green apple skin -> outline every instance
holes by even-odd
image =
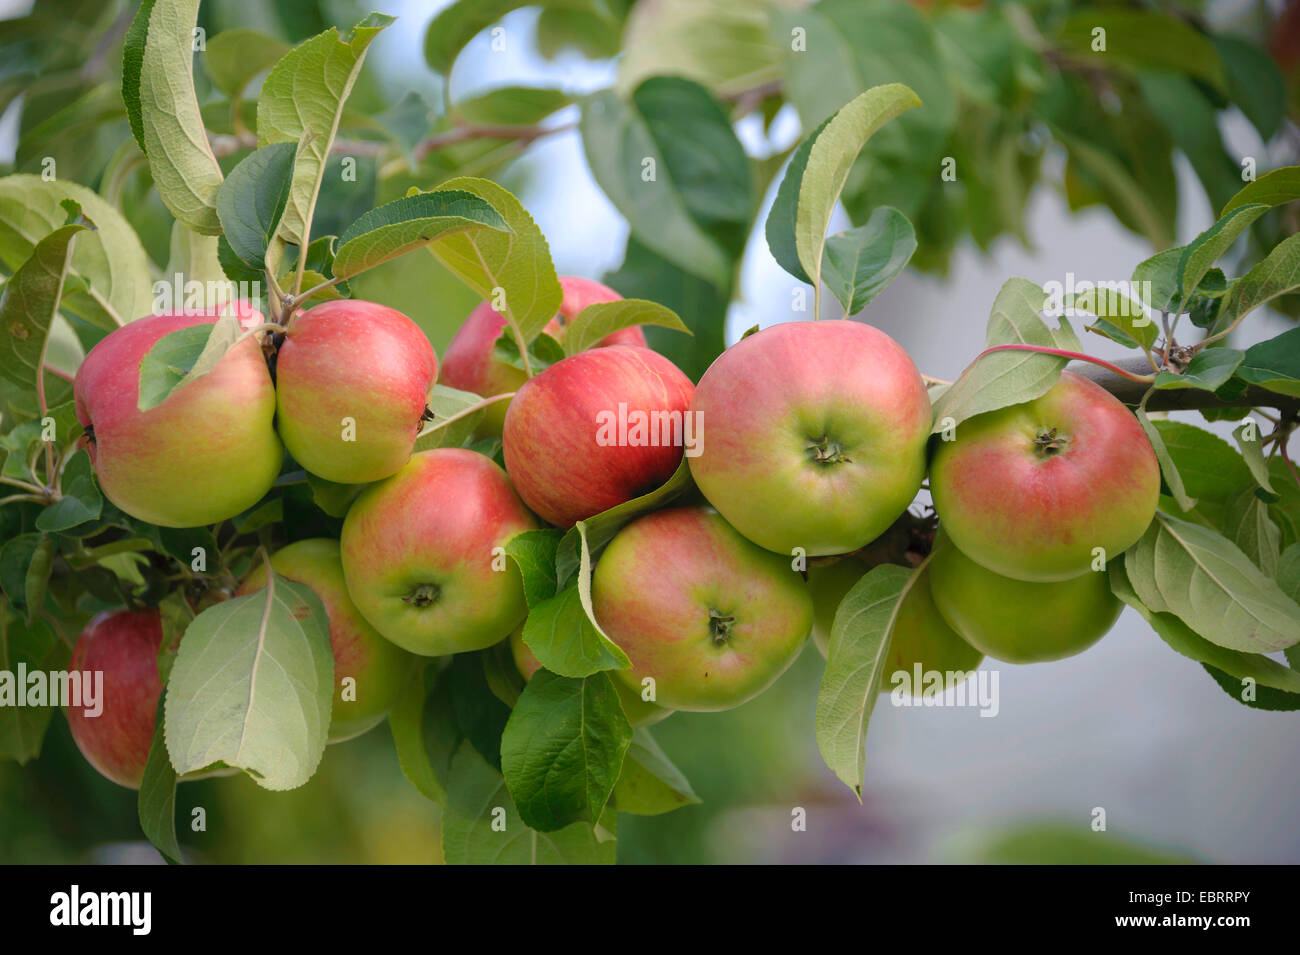
[[[410,457],[438,370],[434,350],[419,326],[402,313],[379,304],[356,300],[336,300],[322,303],[294,317],[276,356],[277,428],[291,456],[310,473],[335,483],[356,484],[378,481],[396,472]],[[354,421],[353,431],[345,436],[344,420]]]
[[[924,382],[908,354],[886,334],[859,321],[829,321],[780,323],[742,339],[717,358],[698,383],[691,406],[703,430],[702,453],[689,459],[692,475],[707,500],[744,536],[764,547],[785,555],[801,547],[808,556],[848,553],[878,537],[913,502],[925,473],[925,451],[933,417]]]
[[[710,508],[683,506],[644,515],[619,531],[599,559],[593,576],[592,595],[595,617],[606,633],[630,657],[632,668],[612,672],[612,676],[639,694],[645,677],[654,678],[658,705],[672,709],[716,712],[738,706],[767,689],[791,664],[806,641],[813,623],[813,603],[801,575],[784,559],[749,542]]]
[[[923,671],[958,672],[965,674],[957,683],[964,682],[979,666],[985,654],[970,645],[951,628],[938,611],[931,592],[930,574],[927,568],[916,581],[903,600],[895,620],[888,656],[881,672],[880,692],[887,693],[894,689],[893,675],[899,671],[906,672],[910,686],[916,664],[920,664]],[[827,655],[832,624],[839,604],[848,592],[870,568],[854,557],[846,557],[832,565],[809,568],[809,587],[814,599],[815,617],[813,632],[814,642],[823,656]],[[931,692],[913,694],[913,696],[931,696]]]
[[[147,411],[138,410],[139,364],[155,343],[166,335],[199,324],[214,324],[215,313],[163,313],[141,318],[116,329],[94,346],[77,372],[74,385],[77,418],[88,433],[83,440],[106,498],[134,518],[163,527],[196,527],[229,519],[253,506],[268,492],[280,470],[284,451],[274,429],[275,391],[259,342],[250,336],[221,358],[210,372],[172,392],[162,403]],[[241,318],[256,312],[243,305]]]
[[[414,657],[383,638],[363,617],[349,596],[344,578],[339,542],[329,539],[315,538],[298,541],[278,550],[271,558],[271,565],[278,574],[306,585],[319,597],[327,613],[336,687],[328,739],[332,743],[350,739],[370,729],[382,721],[391,708],[413,664]],[[241,596],[262,589],[266,582],[265,563],[257,563],[238,591]],[[355,681],[354,700],[343,699],[343,681],[350,677]]]
[[[538,526],[501,470],[491,459],[466,449],[442,448],[416,453],[398,473],[364,490],[349,508],[341,533],[341,557],[349,595],[363,616],[383,637],[414,654],[437,656],[486,648],[506,638],[524,619],[527,610],[519,568],[504,556],[503,547],[515,535]]]
[[[659,722],[671,715],[673,711],[643,699],[640,691],[630,687],[620,680],[613,678],[612,682],[619,696],[625,714],[633,727],[649,726]],[[541,668],[540,662],[524,641],[521,627],[511,634],[509,641],[512,658],[519,672],[525,681],[529,681],[537,670]]]
[[[967,643],[997,660],[1015,664],[1052,661],[1075,655],[1096,643],[1111,629],[1123,608],[1119,600],[1111,593],[1107,573],[1091,571],[1064,581],[1026,581],[1002,576],[978,564],[940,534],[929,568],[933,600],[943,618]]]
[[[1107,560],[1122,553],[1142,536],[1156,513],[1160,484],[1159,468],[1153,449],[1132,412],[1092,380],[1065,371],[1056,384],[1037,400],[976,416],[957,426],[954,441],[938,441],[930,471],[933,500],[949,538],[968,556],[996,573],[1027,581],[1057,581],[1075,578],[1092,569],[1094,548],[1103,548]]]

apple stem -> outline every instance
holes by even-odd
[[[1138,382],[1149,383],[1155,380],[1155,375],[1136,375],[1116,365],[1099,358],[1082,353],[1041,346],[1021,344],[1005,344],[987,348],[976,357],[976,361],[991,353],[1010,350],[1036,352],[1095,364],[1123,377]]]
[[[727,642],[731,634],[731,627],[735,620],[733,615],[725,615],[711,608],[708,612],[710,633],[714,644],[719,646]]]
[[[400,599],[418,608],[422,608],[430,606],[437,602],[441,595],[441,588],[436,583],[425,583],[417,586],[406,596]]]
[[[517,392],[507,392],[485,398],[445,418],[438,419],[435,413],[427,406],[420,420],[437,421],[434,425],[420,432],[421,435],[426,435],[445,427],[482,409],[493,403],[512,398]]]

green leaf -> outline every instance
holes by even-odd
[[[1144,303],[1154,310],[1167,311],[1176,304],[1179,287],[1179,269],[1183,259],[1183,247],[1176,247],[1159,253],[1143,261],[1135,268],[1130,281],[1132,286],[1140,290],[1150,287],[1150,294],[1143,297]]]
[[[257,127],[260,145],[282,142],[299,144],[290,192],[278,233],[286,242],[300,246],[309,242],[311,222],[326,164],[343,111],[343,107],[360,72],[368,46],[377,34],[394,21],[393,17],[372,13],[355,26],[346,40],[333,27],[294,48],[274,65],[264,82],[258,100]]]
[[[501,741],[502,768],[511,796],[525,824],[541,832],[553,832],[579,821],[597,822],[602,814],[620,774],[625,753],[632,739],[632,730],[610,678],[602,673],[580,679],[559,676],[540,669],[525,687],[509,719]]]
[[[157,340],[140,362],[137,406],[140,411],[147,411],[159,405],[177,389],[210,372],[235,343],[242,333],[238,319],[232,313],[224,315],[211,324],[201,323],[171,332]]]
[[[816,740],[824,762],[861,799],[865,762],[864,744],[870,717],[878,696],[892,629],[903,599],[918,578],[918,572],[888,563],[873,568],[844,596],[835,615],[828,650],[827,662],[818,694],[816,713]]]
[[[137,799],[137,815],[144,835],[169,864],[180,864],[184,862],[175,827],[175,806],[178,777],[169,760],[165,742],[165,690],[158,703],[154,731]]]
[[[1026,351],[1004,351],[986,355],[971,364],[935,402],[933,433],[941,432],[975,415],[1032,400],[1042,395],[1055,384],[1069,359],[1052,355]],[[1024,279],[1012,278],[1003,285],[993,305],[986,334],[986,346],[1020,343],[1072,351],[1081,350],[1078,338],[1064,318],[1056,329],[1049,326],[1038,316],[1048,298],[1042,288]]]
[[[518,340],[526,345],[535,339],[559,309],[563,295],[546,240],[538,226],[516,197],[504,188],[488,180],[462,176],[445,182],[441,188],[468,192],[491,206],[504,221],[504,228],[497,232],[481,230],[448,237],[431,246],[430,250],[437,259],[482,298],[493,302]]]
[[[323,753],[331,715],[334,670],[326,614],[319,599],[310,588],[269,571],[268,585],[257,593],[224,601],[200,613],[188,627],[169,681],[165,707],[167,748],[176,771],[182,775],[221,762],[248,772],[262,788],[284,791],[302,785],[313,775]]]
[[[513,237],[507,224],[498,211],[486,201],[464,190],[441,190],[413,194],[378,207],[364,214],[342,233],[334,261],[334,275],[349,278],[431,243],[444,241],[457,233],[477,234],[489,231],[507,240]]]
[[[70,456],[62,477],[62,498],[45,508],[36,518],[35,527],[39,530],[49,533],[63,532],[100,517],[103,505],[103,499],[95,480],[89,456],[83,449]]]
[[[1255,495],[1253,488],[1245,488],[1230,504],[1226,513],[1225,534],[1267,577],[1275,577],[1279,560],[1280,544],[1280,531],[1270,515],[1267,503]]]
[[[1263,454],[1262,442],[1257,421],[1256,423],[1253,418],[1234,429],[1233,436],[1241,452],[1242,457],[1258,485],[1266,492],[1270,501],[1276,499],[1277,495],[1273,488],[1268,471],[1268,466]]]
[[[1211,267],[1233,244],[1242,233],[1270,207],[1265,204],[1256,203],[1235,207],[1221,218],[1209,229],[1203,232],[1184,248],[1179,262],[1177,275],[1181,302],[1188,303],[1192,294]]]
[[[207,41],[203,61],[214,86],[232,100],[236,99],[254,77],[271,67],[289,51],[289,47],[279,39],[251,28],[240,27],[222,31]]]
[[[555,556],[562,532],[553,528],[544,528],[521,533],[510,539],[506,545],[507,556],[514,560],[520,569],[527,603],[530,608],[555,596],[557,591],[557,577],[555,569]]]
[[[829,117],[800,143],[792,155],[784,176],[779,186],[765,225],[765,236],[770,250],[775,260],[792,276],[808,284],[812,282],[800,261],[799,251],[796,246],[796,220],[802,182],[813,145],[830,121]]]
[[[1281,691],[1265,686],[1257,686],[1253,678],[1238,678],[1206,663],[1203,667],[1227,694],[1250,708],[1275,711],[1293,711],[1300,710],[1300,694]]]
[[[839,110],[817,137],[811,148],[800,186],[795,225],[795,244],[800,263],[819,295],[823,253],[829,222],[852,165],[869,138],[882,126],[905,111],[921,105],[921,101],[912,90],[902,84],[892,83],[868,89]]]
[[[1278,394],[1300,397],[1300,329],[1292,329],[1272,338],[1256,344],[1247,349],[1241,364],[1236,371],[1236,377]]]
[[[1287,92],[1286,81],[1275,62],[1266,49],[1242,36],[1215,32],[1210,37],[1225,67],[1229,95],[1232,102],[1247,116],[1265,142],[1271,139],[1280,127],[1286,112]]]
[[[33,612],[30,604],[27,586],[28,569],[36,561],[36,555],[46,538],[42,533],[24,533],[13,537],[0,544],[0,588],[11,603],[26,607],[29,619],[33,619]]]
[[[548,333],[544,332],[538,334],[529,344],[527,348],[529,363],[525,365],[513,330],[507,324],[493,344],[492,359],[523,371],[531,371],[534,375],[547,368],[566,357],[563,345]]]
[[[140,129],[155,188],[170,212],[196,232],[213,236],[221,231],[214,202],[223,177],[205,132],[193,81],[194,30],[197,24],[199,0],[167,0],[152,5],[148,13],[148,25],[139,74]]]
[[[14,383],[34,390],[40,385],[52,324],[58,311],[76,237],[87,229],[86,225],[76,223],[60,227],[37,243],[30,258],[15,271],[0,291],[0,375]]]
[[[1164,482],[1169,488],[1179,508],[1186,513],[1197,506],[1197,499],[1189,495],[1186,489],[1178,463],[1171,454],[1164,441],[1162,433],[1150,419],[1145,409],[1146,400],[1152,392],[1148,391],[1142,402],[1135,411],[1136,418],[1149,441],[1157,458]]]
[[[526,826],[514,806],[503,778],[467,743],[462,742],[451,763],[447,802],[442,821],[444,859],[449,864],[543,864],[614,864],[616,847],[613,840],[599,838],[595,827],[587,823],[576,823],[557,832],[541,833]],[[613,820],[602,820],[601,828],[612,826]]]
[[[1128,347],[1150,348],[1157,337],[1157,326],[1146,313],[1142,303],[1131,297],[1116,284],[1112,286],[1088,289],[1074,298],[1067,306],[1071,310],[1063,314],[1070,315],[1078,311],[1089,312],[1097,317],[1097,322],[1087,328]]]
[[[123,50],[122,77],[122,96],[132,133],[142,152],[147,150],[142,121],[141,86],[141,75],[150,18],[156,0],[142,0],[125,36]]]
[[[1195,354],[1181,374],[1165,370],[1158,373],[1152,386],[1156,389],[1173,389],[1190,388],[1213,392],[1227,382],[1243,359],[1243,352],[1227,348],[1205,348]]]
[[[23,589],[26,601],[27,623],[32,624],[44,607],[56,549],[55,540],[50,534],[42,534],[31,554],[30,559],[23,574]],[[9,555],[3,552],[1,558]]]
[[[1252,483],[1251,473],[1239,454],[1225,440],[1206,430],[1184,422],[1163,420],[1152,423],[1152,429],[1159,438],[1160,446],[1181,478],[1186,494],[1195,499],[1195,506],[1215,527],[1222,527],[1228,505],[1241,490]]]
[[[369,484],[344,484],[327,481],[307,471],[306,480],[311,492],[312,502],[330,517],[343,518],[353,502]]]
[[[511,11],[530,4],[530,0],[456,0],[440,11],[431,21],[426,29],[424,50],[426,62],[437,72],[448,75],[459,53],[476,35]]]
[[[219,306],[223,300],[220,296],[226,281],[218,255],[219,237],[198,234],[179,221],[174,221],[169,246],[169,257],[165,274],[172,279],[180,276],[178,288],[192,282],[203,286],[203,296],[197,307],[206,309]]]
[[[45,620],[35,620],[29,625],[11,611],[4,601],[0,599],[0,671],[15,678],[21,664],[29,672],[57,672],[67,669],[71,649]],[[21,766],[39,756],[47,727],[58,706],[0,706],[0,761],[14,760]]]
[[[1131,71],[1154,68],[1187,74],[1208,84],[1220,92],[1225,91],[1226,83],[1222,62],[1210,39],[1181,17],[1162,12],[1111,8],[1085,8],[1071,14],[1062,25],[1056,41],[1062,49],[1087,66],[1103,70],[1120,69]],[[1105,50],[1093,51],[1093,31],[1099,28],[1105,30]]]
[[[313,240],[308,246],[306,260],[306,268],[328,278],[334,278],[335,247],[338,240],[338,236],[326,235]],[[333,290],[338,292],[342,297],[351,297],[352,293],[349,283],[345,281],[340,281],[335,285]],[[310,287],[304,284],[304,289]]]
[[[241,160],[218,190],[216,197],[217,211],[225,237],[231,248],[244,264],[255,269],[263,267],[267,251],[286,207],[294,170],[297,147],[292,143],[275,143],[256,150]]]
[[[1135,178],[1134,174],[1113,152],[1098,147],[1086,139],[1054,125],[1051,132],[1066,148],[1071,161],[1077,163],[1095,179],[1110,205],[1125,224],[1144,237],[1157,248],[1171,244],[1174,240],[1173,223],[1157,195],[1152,194],[1146,184]]]
[[[585,606],[580,588],[576,585],[567,588],[556,595],[531,606],[523,628],[524,642],[547,670],[559,675],[580,678],[605,670],[626,668],[631,664],[623,651],[602,632]]]
[[[1271,207],[1287,203],[1300,198],[1300,166],[1293,165],[1279,168],[1269,172],[1241,188],[1222,209],[1220,216],[1225,217],[1237,208],[1252,204],[1263,204]]]
[[[631,743],[624,757],[622,772],[611,797],[613,806],[617,811],[637,815],[657,815],[669,812],[686,805],[701,802],[684,775],[669,759],[646,727],[634,730]]]
[[[453,107],[453,111],[460,114],[466,121],[476,124],[516,126],[524,127],[534,125],[550,115],[574,102],[572,95],[558,89],[518,86],[508,86],[495,88],[457,102]]]
[[[1125,561],[1128,577],[1143,604],[1153,613],[1172,612],[1202,637],[1222,647],[1254,653],[1272,653],[1300,642],[1300,607],[1254,565],[1235,545],[1213,530],[1159,513],[1143,538],[1128,553]]]
[[[846,314],[853,314],[865,308],[906,266],[917,246],[915,232],[909,220],[894,208],[878,207],[864,225],[830,236],[825,245],[822,277],[828,288],[844,308]]]
[[[1300,233],[1288,237],[1272,249],[1267,256],[1238,280],[1224,298],[1213,327],[1214,332],[1225,330],[1246,314],[1274,298],[1300,288]]]
[[[691,334],[678,315],[670,309],[654,302],[640,299],[624,299],[612,302],[599,303],[588,306],[566,325],[564,340],[564,350],[566,355],[574,355],[595,346],[608,335],[626,328],[643,325],[653,325]]]
[[[458,731],[492,767],[499,770],[501,763],[501,739],[510,714],[509,708],[491,691],[481,659],[483,653],[462,653],[455,656],[443,675],[442,682],[449,699],[455,724]]]
[[[436,384],[429,396],[428,409],[432,416],[416,438],[413,453],[433,448],[461,446],[472,434],[482,414],[481,410],[467,413],[467,410],[480,403],[483,399],[476,394],[452,388],[446,385]]]
[[[388,717],[400,766],[404,775],[427,799],[446,805],[446,788],[452,757],[464,738],[456,727],[449,694],[445,690],[435,664],[413,668]]]

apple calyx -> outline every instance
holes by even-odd
[[[714,646],[721,646],[730,640],[732,626],[735,621],[734,615],[727,615],[710,607],[708,614],[710,635]]]
[[[1036,450],[1041,457],[1051,457],[1066,450],[1070,440],[1068,436],[1059,432],[1057,427],[1040,429],[1034,441]]]
[[[824,434],[819,438],[809,440],[807,450],[812,461],[819,464],[830,465],[845,463],[851,463],[850,459],[846,456],[840,444]]]
[[[401,598],[405,602],[417,608],[425,608],[436,604],[441,596],[441,588],[435,583],[418,584],[409,594]]]

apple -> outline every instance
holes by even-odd
[[[85,706],[69,706],[65,711],[74,741],[89,763],[108,779],[126,788],[139,789],[154,734],[157,705],[162,689],[157,663],[163,635],[160,613],[155,609],[137,611],[123,610],[101,612],[89,622],[74,646],[68,672],[83,671],[83,682],[89,673],[102,672],[102,711],[96,716],[87,716]]]
[[[162,403],[143,413],[138,407],[140,363],[155,343],[167,334],[196,325],[216,323],[215,311],[159,314],[138,319],[118,328],[96,344],[77,371],[74,384],[76,415],[86,432],[85,443],[104,495],[120,509],[135,518],[163,527],[190,527],[215,523],[235,516],[257,503],[271,487],[282,465],[283,450],[274,428],[275,391],[259,342],[250,336],[224,355],[209,373],[173,391]]]
[[[788,554],[800,547],[809,557],[855,551],[881,534],[913,502],[925,473],[925,449],[931,426],[931,409],[924,382],[908,354],[883,332],[860,322],[839,320],[778,324],[744,338],[719,356],[700,379],[691,407],[706,435],[700,455],[690,458],[691,473],[704,496],[744,536],[770,550]]]
[[[1106,572],[1088,571],[1077,577],[1059,581],[1028,581],[1001,576],[971,559],[941,533],[929,567],[933,600],[943,618],[967,643],[994,658],[1010,663],[1031,663],[1055,660],[1078,654],[1098,641],[1111,629],[1123,607],[1112,593]]]
[[[908,686],[921,690],[913,682],[915,664],[919,663],[923,671],[964,674],[956,683],[964,682],[979,666],[985,654],[967,643],[951,628],[938,611],[931,592],[930,572],[927,568],[915,582],[903,599],[894,622],[887,659],[881,673],[880,692],[889,692],[895,687],[894,674],[901,671],[908,675]],[[827,655],[832,624],[839,605],[848,592],[870,569],[865,563],[848,555],[833,564],[808,568],[808,583],[814,602],[813,641],[823,656]],[[932,691],[926,693],[912,692],[913,696],[931,695]]]
[[[338,541],[315,538],[297,541],[278,550],[271,558],[272,567],[280,575],[309,586],[321,600],[327,613],[336,685],[329,735],[329,742],[339,742],[359,735],[381,722],[392,706],[411,667],[413,658],[403,650],[383,638],[363,617],[351,599],[346,588]],[[262,589],[266,582],[265,564],[259,561],[237,592],[242,595]]]
[[[664,708],[644,699],[640,688],[634,689],[621,680],[613,677],[612,682],[618,694],[626,716],[634,727],[646,726],[658,723],[672,714],[672,710]],[[529,681],[537,670],[541,668],[541,663],[523,640],[522,627],[511,634],[509,640],[511,655],[518,670],[525,681]]]
[[[440,379],[443,384],[486,397],[516,391],[527,379],[523,370],[493,358],[493,348],[506,324],[505,318],[491,307],[491,303],[485,301],[471,312],[446,349]],[[589,305],[620,300],[620,294],[600,283],[577,277],[559,277],[564,296],[557,314],[543,330],[562,343],[567,324]],[[502,432],[508,401],[501,401],[488,406],[476,431],[480,437],[499,436]],[[623,344],[648,347],[641,327],[629,327],[612,333],[599,341],[595,347]]]
[[[341,559],[348,592],[364,618],[386,639],[415,654],[434,656],[483,649],[504,639],[524,620],[527,610],[519,568],[504,555],[504,545],[517,534],[536,527],[536,521],[525,508],[502,471],[491,459],[464,448],[442,448],[416,453],[398,473],[365,489],[348,509],[341,535]]]
[[[737,707],[769,687],[795,659],[806,640],[813,624],[813,604],[805,582],[784,558],[761,549],[744,538],[711,508],[681,507],[652,512],[630,523],[614,537],[596,564],[592,586],[593,613],[606,634],[627,654],[633,666],[610,674],[635,692],[640,692],[645,678],[653,678],[658,705],[675,710],[714,711]]]
[[[1058,382],[1039,399],[977,416],[957,426],[954,441],[938,442],[929,473],[934,504],[951,541],[969,557],[1001,575],[1034,582],[1073,579],[1090,570],[1099,547],[1104,561],[1121,553],[1141,538],[1155,514],[1160,490],[1159,467],[1153,449],[1132,412],[1099,385],[1077,374],[1063,371]]]
[[[658,487],[674,473],[694,432],[686,415],[693,390],[691,380],[668,359],[646,348],[617,345],[576,354],[547,368],[520,387],[507,412],[503,435],[503,451],[507,471],[526,504],[546,521],[564,528]]]
[[[370,483],[395,473],[410,457],[437,373],[435,352],[421,328],[401,312],[372,302],[333,299],[293,317],[276,358],[277,427],[289,453],[306,470],[329,481],[348,484]]]

